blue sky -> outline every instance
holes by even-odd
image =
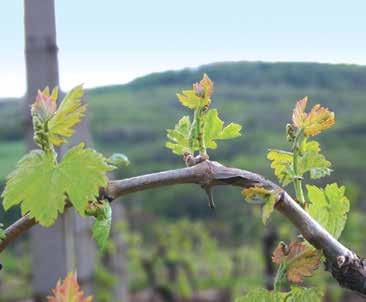
[[[153,72],[199,65],[219,61],[259,60],[264,61],[309,61],[333,63],[350,63],[366,65],[366,1],[312,1],[247,1],[243,0],[207,1],[171,1],[156,0],[152,1],[116,1],[56,0],[57,38],[59,47],[60,81],[61,89],[68,89],[79,83],[85,83],[86,87],[125,83],[139,76]],[[0,97],[9,96],[21,96],[26,92],[25,79],[23,13],[23,0],[8,0],[2,2],[0,14]]]

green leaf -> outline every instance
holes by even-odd
[[[21,203],[21,211],[23,215],[29,211],[30,217],[35,219],[44,226],[48,226],[52,225],[58,216],[58,212],[62,213],[64,211],[65,195],[65,189],[61,184],[62,175],[57,167],[53,154],[44,152],[40,150],[35,150],[27,154],[18,162],[16,170],[11,173],[8,177],[4,192],[2,193],[4,210],[6,210],[15,205]]]
[[[279,180],[281,184],[285,186],[293,181],[294,174],[293,167],[293,153],[280,150],[269,150],[267,157],[271,162],[272,160],[271,166],[274,170],[274,172],[276,176]]]
[[[311,179],[317,179],[329,175],[332,170],[330,169],[331,163],[320,153],[321,151],[319,143],[315,141],[308,141],[305,138],[300,145],[300,154],[298,157],[298,176],[302,176],[309,171]],[[275,174],[281,183],[285,186],[293,181],[294,175],[295,177],[293,166],[293,153],[280,150],[270,150],[267,155],[267,158],[272,161],[271,166],[274,170]]]
[[[288,294],[276,291],[269,291],[263,288],[259,288],[261,289],[256,289],[251,291],[244,296],[239,298],[235,299],[235,302],[281,302],[285,301],[286,295]]]
[[[306,172],[310,172],[310,177],[313,179],[317,179],[329,175],[333,171],[330,169],[331,163],[320,153],[321,151],[320,146],[318,142],[314,141],[307,141],[307,139],[304,139],[300,147],[301,155],[299,159],[299,168],[301,175],[305,174]]]
[[[201,106],[205,105],[205,99],[202,98],[198,96],[194,90],[183,90],[182,92],[177,94],[177,96],[182,105],[191,109],[195,109]]]
[[[96,201],[96,197],[99,195],[99,189],[102,187],[106,187],[108,183],[108,179],[105,173],[114,169],[114,167],[108,165],[103,155],[92,149],[84,148],[84,143],[80,143],[80,144],[70,149],[65,155],[59,166],[59,168],[63,176],[62,181],[60,182],[69,197],[71,202],[80,215],[84,215],[89,201]]]
[[[109,236],[111,228],[112,218],[112,209],[108,201],[104,201],[102,207],[98,209],[96,215],[96,219],[93,225],[92,230],[92,235],[95,240],[96,240],[97,244],[102,251],[105,248],[108,241]]]
[[[123,166],[121,165],[128,166],[130,163],[128,157],[124,154],[120,153],[115,153],[107,159],[107,162],[112,165],[115,166]]]
[[[169,129],[167,130],[167,134],[168,142],[166,143],[166,147],[170,149],[171,149],[174,154],[181,155],[185,153],[183,152],[189,152],[189,143],[188,143],[190,127],[191,127],[191,122],[189,116],[183,116],[178,122],[175,126],[175,128],[173,129]]]
[[[271,194],[269,198],[266,201],[262,209],[262,221],[264,225],[268,222],[267,221],[272,213],[274,209],[274,206],[276,202],[276,194]]]
[[[265,289],[256,289],[249,292],[246,296],[239,298],[235,299],[235,302],[310,302],[308,301],[315,302],[321,302],[323,295],[322,291],[318,288],[309,288],[295,287],[291,287],[291,292],[283,292],[269,291]]]
[[[86,106],[82,104],[81,99],[84,93],[83,89],[81,85],[79,85],[71,90],[65,97],[61,103],[59,107],[53,116],[48,123],[49,135],[50,141],[53,145],[58,146],[66,142],[65,138],[72,136],[74,132],[74,128],[76,124],[78,124],[84,115],[86,108]]]
[[[206,148],[215,149],[217,148],[217,144],[215,140],[223,140],[235,138],[241,135],[240,131],[242,127],[239,124],[231,123],[224,128],[224,122],[219,118],[217,109],[212,109],[207,112],[204,118],[204,137]],[[199,148],[198,140],[196,137],[193,146],[194,151],[189,149],[189,135],[191,124],[189,116],[183,116],[176,125],[174,129],[168,129],[167,132],[168,141],[165,146],[173,151],[172,152],[178,155],[184,154],[184,152],[188,152],[192,153],[200,149]]]
[[[219,118],[217,109],[210,109],[205,116],[204,125],[204,137],[205,143],[207,148],[216,149],[217,147],[215,140],[223,140],[235,138],[241,135],[240,131],[242,127],[239,124],[231,123],[224,128],[224,122]]]
[[[3,194],[3,205],[6,210],[15,205],[21,204],[21,210],[23,215],[29,212],[30,217],[35,219],[42,225],[47,227],[54,223],[59,213],[63,213],[64,209],[66,194],[78,212],[83,215],[89,201],[95,201],[99,193],[99,187],[107,187],[107,181],[106,172],[112,170],[112,167],[107,164],[103,156],[95,151],[90,149],[84,149],[84,144],[82,143],[67,152],[60,164],[57,164],[53,153],[36,150],[32,151],[21,159],[18,163],[15,171],[9,175]]]
[[[310,302],[308,301],[315,302],[321,302],[322,300],[323,295],[324,295],[321,289],[317,288],[311,288],[295,287],[291,287],[291,291],[287,293],[287,296],[286,301],[291,302]]]
[[[344,195],[345,191],[345,186],[337,187],[339,186],[335,183],[332,184],[328,185],[323,189],[317,187],[312,185],[307,185],[308,197],[310,203],[307,210],[312,217],[316,220],[324,227],[337,239],[341,234],[344,228],[350,206],[349,201]]]
[[[231,123],[225,127],[222,131],[218,139],[228,139],[235,138],[242,135],[241,134],[240,132],[241,130],[241,125],[235,123]]]

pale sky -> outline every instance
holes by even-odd
[[[79,0],[56,0],[57,38],[59,53],[60,85],[64,90],[82,82],[88,87],[125,83],[137,77],[153,72],[197,66],[208,63],[220,61],[310,61],[314,62],[366,64],[366,1],[343,1],[313,0],[301,1],[227,0],[223,1],[191,0],[178,1],[170,0],[138,1],[107,0],[103,1]],[[1,4],[0,17],[0,97],[21,96],[25,93],[25,78],[23,12],[23,0],[6,0]]]

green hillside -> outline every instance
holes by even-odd
[[[363,177],[366,170],[365,154],[366,150],[366,67],[347,65],[335,65],[304,63],[262,63],[234,62],[211,64],[197,68],[153,74],[137,79],[129,84],[99,88],[88,91],[89,119],[93,136],[97,149],[108,154],[115,152],[125,152],[132,162],[128,169],[122,169],[119,176],[123,177],[165,169],[183,166],[181,159],[173,155],[164,147],[166,134],[165,129],[172,127],[179,117],[187,113],[177,100],[175,95],[178,90],[191,87],[191,83],[199,80],[206,72],[215,83],[215,89],[212,107],[218,107],[224,119],[244,125],[243,136],[231,142],[222,142],[217,150],[211,151],[211,158],[227,164],[260,172],[272,178],[269,163],[265,158],[267,148],[286,147],[284,127],[289,118],[296,100],[309,95],[311,105],[319,103],[335,111],[337,123],[321,140],[330,160],[334,163],[335,172],[332,177],[357,187],[366,184]],[[198,187],[178,187],[173,189],[161,189],[135,195],[127,198],[126,202],[134,201],[133,205],[137,205],[158,214],[173,217],[186,215],[192,217],[217,217],[224,224],[226,218],[239,211],[249,217],[251,209],[243,206],[239,194],[232,194],[232,190],[220,190],[216,195],[218,209],[214,213],[207,208],[204,192],[197,193]],[[0,178],[10,171],[23,150],[21,141],[22,133],[20,108],[18,102],[0,104]],[[241,228],[243,218],[236,214],[228,228]],[[251,232],[247,224],[244,232]]]

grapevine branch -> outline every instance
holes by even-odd
[[[366,260],[360,259],[357,255],[342,244],[333,237],[318,223],[306,212],[302,208],[291,196],[277,185],[258,174],[244,170],[224,166],[217,162],[207,160],[194,166],[179,169],[160,172],[119,180],[114,180],[110,181],[108,186],[102,194],[101,199],[107,198],[111,201],[128,194],[153,188],[181,184],[197,184],[204,188],[209,188],[221,185],[229,185],[243,188],[247,188],[255,186],[261,186],[268,190],[275,190],[279,192],[275,206],[275,209],[289,219],[293,225],[295,225],[304,238],[312,244],[315,248],[322,250],[326,258],[326,267],[341,286],[354,290],[362,294],[366,294]],[[13,224],[8,227],[5,232],[6,236],[4,240],[0,243],[0,252],[4,250],[12,241],[36,224],[36,221],[25,215]]]

